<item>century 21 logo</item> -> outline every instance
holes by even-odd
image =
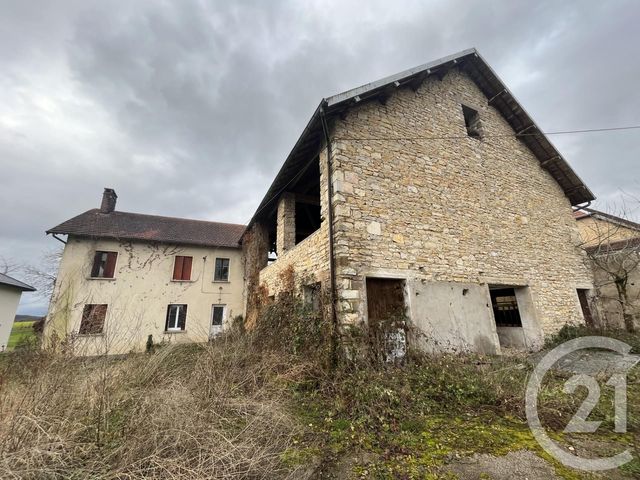
[[[629,355],[631,347],[625,343],[611,338],[593,336],[579,338],[566,342],[552,350],[538,363],[528,382],[526,396],[526,413],[529,426],[534,436],[545,451],[567,466],[585,471],[600,471],[616,468],[632,460],[633,456],[628,450],[607,458],[583,458],[573,454],[562,448],[548,436],[541,424],[537,411],[538,396],[543,378],[549,369],[559,360],[576,351],[593,348],[611,350],[623,356],[624,364],[632,366],[637,362]],[[600,399],[600,387],[596,379],[587,374],[578,374],[570,378],[564,385],[564,392],[572,394],[580,385],[588,388],[588,395],[564,430],[568,433],[594,433],[602,422],[598,421],[588,421],[587,418]],[[618,433],[627,432],[627,402],[626,375],[622,373],[614,373],[605,384],[614,388],[615,424],[614,430]]]

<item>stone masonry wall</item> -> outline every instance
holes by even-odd
[[[340,317],[344,323],[366,320],[365,276],[387,276],[430,282],[463,282],[528,286],[543,329],[548,334],[566,323],[583,321],[575,288],[592,288],[592,276],[585,263],[570,203],[559,186],[525,145],[512,136],[514,132],[498,111],[488,105],[486,97],[464,73],[453,69],[441,80],[429,78],[416,90],[399,89],[383,104],[373,101],[352,108],[343,120],[338,121],[333,132],[334,176],[335,248]],[[461,103],[479,111],[484,139],[467,138]],[[443,139],[415,139],[417,137],[459,137]],[[397,141],[397,137],[415,137]]]
[[[259,279],[260,285],[267,289],[269,295],[276,295],[281,292],[283,287],[280,275],[292,265],[298,288],[301,284],[309,284],[317,282],[328,283],[329,279],[328,232],[328,194],[326,149],[320,155],[320,202],[322,222],[319,229],[303,240],[303,241],[282,253],[279,252],[277,260],[260,271]],[[280,213],[277,219],[281,220]]]
[[[587,247],[591,246],[602,245],[618,241],[627,240],[640,236],[640,231],[607,221],[591,217],[585,217],[577,220],[577,225],[583,242],[583,246]]]
[[[289,250],[295,246],[296,237],[295,226],[295,196],[290,193],[285,193],[280,196],[277,208],[277,233],[276,237],[277,245],[277,251],[279,255]]]

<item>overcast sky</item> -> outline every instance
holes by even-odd
[[[639,1],[451,1],[434,2],[262,1],[30,1],[0,0],[0,256],[20,262],[37,262],[42,253],[57,246],[54,239],[44,236],[44,230],[99,204],[105,185],[118,191],[118,210],[241,223],[247,222],[321,98],[470,47],[476,47],[497,72],[543,130],[552,131],[640,124]],[[598,197],[601,208],[617,201],[621,191],[639,194],[640,130],[623,132],[558,136],[551,139]],[[44,313],[47,303],[30,294],[22,297],[21,313]]]

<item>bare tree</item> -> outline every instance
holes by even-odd
[[[45,299],[50,299],[55,284],[58,268],[63,252],[62,248],[56,248],[42,254],[40,261],[37,265],[28,264],[21,267],[25,280],[37,289],[38,294]]]
[[[599,304],[605,308],[611,304],[615,304],[620,312],[626,330],[633,333],[636,329],[635,318],[640,316],[640,288],[636,287],[635,282],[640,280],[640,230],[639,225],[624,218],[626,216],[624,212],[619,216],[588,210],[594,218],[588,233],[583,232],[585,242],[583,246],[591,262],[594,272],[596,287],[596,294]],[[611,319],[606,319],[610,327]]]
[[[16,262],[3,256],[0,256],[0,273],[8,275],[17,271],[20,270],[20,265]]]

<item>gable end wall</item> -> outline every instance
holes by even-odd
[[[407,279],[407,295],[410,311],[417,291],[411,285],[432,282],[450,282],[528,286],[539,323],[545,333],[554,332],[566,323],[583,321],[575,288],[592,288],[592,277],[585,264],[570,203],[559,186],[525,145],[513,137],[514,132],[497,110],[487,105],[487,100],[471,79],[458,70],[453,70],[441,80],[428,78],[417,91],[399,89],[383,104],[373,101],[352,108],[344,119],[337,121],[333,133],[334,173],[335,248],[340,317],[345,324],[366,320],[365,276],[389,276]],[[484,140],[477,140],[466,136],[461,103],[479,110]],[[456,139],[392,140],[388,138],[417,136],[436,137],[460,136]],[[428,316],[428,312],[411,311],[412,315]]]

